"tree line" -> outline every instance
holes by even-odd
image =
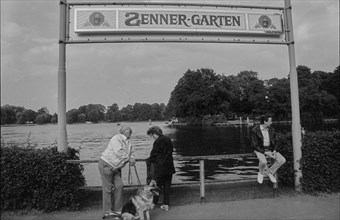
[[[72,109],[66,112],[66,120],[68,124],[77,123],[83,123],[90,122],[94,123],[103,122],[136,121],[159,120],[165,120],[166,116],[164,114],[166,107],[163,103],[160,104],[156,103],[152,104],[140,103],[136,103],[133,105],[128,105],[120,110],[118,105],[115,103],[107,107],[100,104],[90,104],[81,106],[77,109]],[[1,106],[1,125],[10,124],[30,124],[32,123],[37,124],[58,123],[58,115],[55,113],[50,116],[48,109],[44,107],[36,111],[22,107],[7,105]]]
[[[31,109],[25,109],[24,107],[18,106],[13,106],[6,104],[8,105],[1,106],[1,125],[10,124],[25,124],[25,123],[29,124],[33,123],[40,124],[53,123],[57,123],[57,115],[55,112],[53,115],[49,114],[49,110],[45,107],[40,108],[39,110],[35,111]]]
[[[121,108],[115,103],[107,107],[100,104],[90,104],[81,106],[77,109],[70,109],[66,115],[68,123],[137,121],[158,120],[167,120],[173,117],[179,118],[180,120],[194,124],[200,124],[204,121],[222,122],[237,117],[248,117],[252,118],[265,113],[271,113],[276,120],[289,120],[291,113],[290,80],[289,78],[262,80],[258,78],[258,73],[253,71],[242,71],[236,75],[217,74],[211,69],[201,69],[195,70],[187,70],[179,80],[171,94],[167,105],[155,103],[154,104],[138,103]],[[311,72],[310,68],[298,65],[297,69],[299,90],[300,110],[302,121],[313,121],[333,117],[339,117],[340,103],[340,85],[339,66],[332,72],[317,71]],[[4,105],[1,109],[1,124],[15,124],[34,123],[38,124],[57,123],[59,116],[55,113],[50,115],[47,108],[43,107],[37,111],[16,106]]]
[[[95,123],[100,122],[109,122],[132,121],[137,121],[158,120],[165,120],[165,116],[164,114],[166,107],[164,103],[159,104],[157,103],[152,104],[140,103],[136,103],[133,105],[128,105],[120,110],[118,105],[115,103],[107,107],[100,104],[94,104],[84,105],[76,109],[72,109],[66,113],[67,123],[73,123],[80,122],[78,123],[91,122]]]
[[[216,74],[212,69],[200,69],[195,71],[191,70],[187,70],[179,80],[176,86],[172,92],[167,107],[167,114],[175,116],[193,124],[199,124],[206,119],[210,119],[213,117],[220,122],[237,117],[246,117],[254,118],[259,115],[266,113],[270,113],[277,120],[290,120],[291,111],[290,81],[289,77],[280,79],[274,78],[267,80],[262,80],[258,78],[258,73],[253,71],[243,71],[235,75]],[[309,67],[299,65],[297,69],[299,91],[300,111],[302,121],[317,121],[324,118],[335,117],[339,118],[340,100],[340,85],[339,66],[335,68],[334,72],[314,71],[312,73]]]

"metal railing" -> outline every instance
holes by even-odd
[[[174,160],[179,161],[199,161],[200,185],[200,198],[201,202],[205,202],[205,174],[204,161],[207,160],[215,160],[230,159],[244,157],[250,156],[254,156],[254,153],[248,153],[244,154],[240,154],[220,155],[216,155],[196,156],[173,156]],[[94,160],[67,160],[68,163],[98,163],[98,159]],[[273,183],[274,195],[277,196],[278,194],[278,183],[276,182],[277,183]],[[137,158],[135,162],[141,162],[146,161],[146,159]],[[278,179],[277,173],[275,173],[275,178]]]

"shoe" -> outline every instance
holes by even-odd
[[[120,216],[121,214],[121,212],[119,211],[112,211],[112,212],[108,214],[111,216]]]
[[[105,215],[101,218],[104,219],[110,219],[110,217],[109,213],[108,213],[104,214]]]
[[[257,178],[258,183],[262,184],[263,183],[263,179],[264,175],[262,175],[259,171]]]
[[[267,175],[272,183],[277,183],[277,181],[274,176],[270,173],[268,171]]]
[[[118,220],[121,215],[121,212],[112,212],[108,213],[104,214],[105,215],[101,218],[104,219],[113,219],[118,218]]]
[[[169,209],[169,206],[167,205],[164,205],[160,206],[160,208],[166,211],[170,210]]]

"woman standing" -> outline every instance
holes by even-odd
[[[155,139],[152,150],[150,153],[149,161],[154,165],[156,181],[158,186],[162,189],[163,193],[163,197],[164,199],[163,204],[160,208],[166,211],[170,210],[169,209],[169,197],[172,179],[172,176],[175,172],[172,153],[173,153],[173,145],[169,137],[163,135],[162,131],[158,126],[154,126],[149,128],[146,135],[149,135]],[[154,200],[154,205],[158,204],[159,197],[155,195]]]

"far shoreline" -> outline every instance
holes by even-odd
[[[106,124],[104,123],[110,124],[114,124],[116,123],[118,127],[119,126],[125,123],[147,122],[149,122],[150,124],[150,121],[121,121],[123,122],[95,122],[89,123],[83,122],[85,123],[76,122],[78,123],[66,124],[69,125],[88,124],[88,125],[95,124]],[[3,127],[8,127],[27,126],[35,126],[54,125],[58,125],[58,123],[53,123],[39,124],[32,123],[28,124],[5,124],[0,126]],[[228,120],[228,121],[220,123],[213,123],[210,125],[198,125],[201,126],[221,126],[236,125],[240,125],[240,120]],[[177,122],[173,122],[166,120],[155,120],[157,121],[151,121],[152,125],[152,122],[164,122],[165,125],[183,126],[187,126],[188,124],[189,123]],[[259,123],[259,121],[249,120],[249,124],[246,120],[242,120],[241,125],[252,125],[258,123]],[[323,122],[335,122],[339,121],[339,119],[333,118],[331,119],[322,119]],[[274,124],[285,123],[290,123],[293,121],[273,121]]]

